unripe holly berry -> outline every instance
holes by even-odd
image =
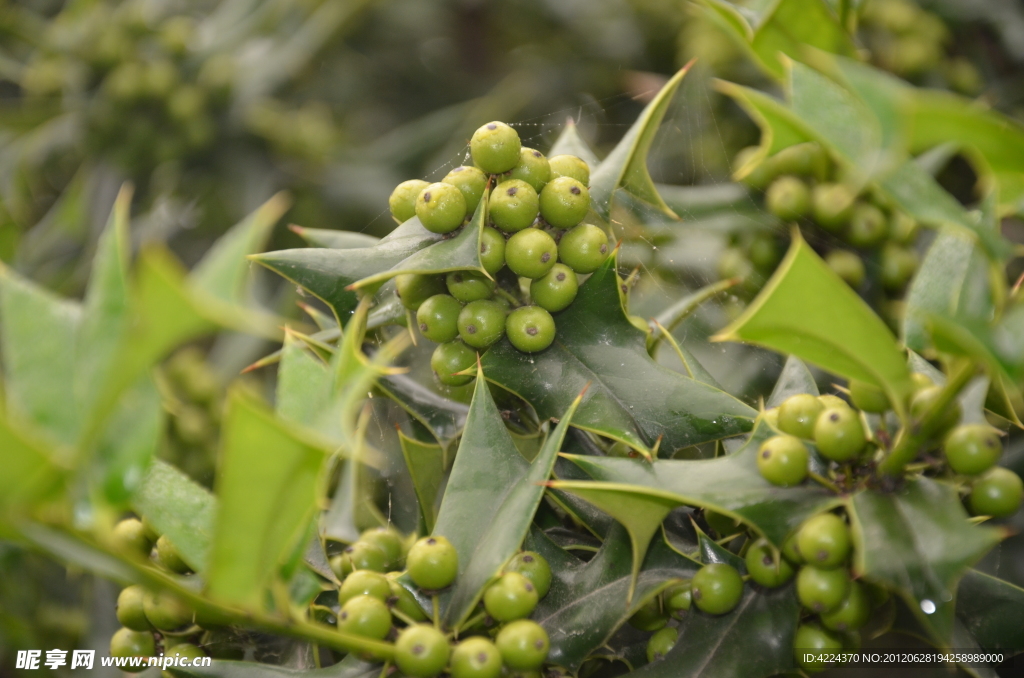
[[[747,254],[751,262],[758,271],[764,273],[771,273],[782,258],[782,253],[780,249],[778,240],[771,234],[765,233],[758,233],[750,242],[747,248]]]
[[[122,553],[126,555],[133,555],[137,557],[148,558],[152,548],[152,544],[143,522],[135,518],[128,518],[118,522],[114,527],[111,538],[115,547]]]
[[[751,545],[745,558],[748,573],[753,581],[762,586],[769,588],[776,588],[788,582],[795,574],[793,566],[782,557],[765,538],[760,538]]]
[[[691,593],[693,602],[701,611],[715,615],[728,613],[737,606],[743,595],[743,581],[738,572],[728,564],[720,563],[714,563],[703,566],[694,576],[691,583]]]
[[[495,282],[481,273],[473,271],[454,271],[447,274],[445,279],[448,292],[456,299],[461,302],[466,303],[490,298],[493,294],[495,286]]]
[[[822,672],[833,663],[825,660],[826,656],[839,652],[844,648],[841,638],[837,635],[821,628],[815,624],[803,624],[798,627],[794,639],[794,652],[797,663],[806,671],[813,673]]]
[[[688,581],[670,586],[663,594],[664,609],[677,619],[681,617],[681,613],[689,610],[692,604],[692,599],[691,582]]]
[[[839,407],[825,410],[820,414],[814,427],[814,440],[819,453],[831,460],[841,462],[852,460],[862,452],[867,442],[866,436],[859,414],[849,407]]]
[[[721,280],[736,278],[740,280],[743,291],[754,292],[761,282],[761,278],[756,272],[753,264],[742,249],[738,247],[730,247],[724,249],[720,255],[717,264],[717,272]]]
[[[337,618],[337,626],[340,631],[378,640],[383,639],[390,631],[392,623],[391,614],[384,602],[375,597],[363,594],[352,597],[343,604]]]
[[[884,246],[881,253],[881,280],[884,288],[890,292],[898,292],[903,289],[913,276],[918,266],[918,256],[914,250],[889,243]]]
[[[571,268],[558,262],[548,273],[532,282],[530,288],[531,299],[539,306],[550,312],[561,311],[572,303],[578,291],[578,284],[576,275]]]
[[[517,350],[527,353],[537,352],[546,349],[554,341],[556,328],[551,314],[538,306],[526,306],[513,310],[506,319],[505,331],[510,342]]]
[[[402,223],[416,215],[416,201],[422,191],[430,184],[426,181],[415,179],[402,182],[394,189],[389,198],[389,207],[392,215],[397,222]]]
[[[810,454],[806,446],[797,437],[786,435],[771,437],[760,446],[757,457],[758,468],[763,477],[774,485],[784,486],[793,486],[801,483],[807,477]]]
[[[390,597],[386,601],[389,607],[397,610],[415,622],[427,620],[427,616],[420,606],[415,597],[401,584],[395,580],[403,574],[403,572],[389,572],[386,576],[389,583],[391,591]]]
[[[491,194],[489,205],[489,216],[494,225],[503,231],[510,233],[518,232],[532,225],[539,214],[539,197],[534,188],[527,182],[516,179],[510,179],[497,185]]]
[[[606,260],[610,251],[606,233],[598,227],[587,223],[583,223],[567,231],[561,238],[558,244],[558,259],[579,274],[591,273],[599,268]]]
[[[799,530],[788,536],[782,546],[781,552],[783,557],[789,562],[795,565],[804,564],[804,559],[802,555],[799,551],[798,540]]]
[[[808,439],[813,436],[814,428],[818,417],[823,410],[823,406],[816,396],[806,394],[796,394],[786,399],[779,407],[778,428],[784,432],[799,438]]]
[[[550,587],[552,575],[548,562],[540,554],[530,551],[523,551],[515,555],[505,568],[505,572],[517,572],[530,580],[536,589],[539,598],[543,598],[547,593]]]
[[[833,631],[856,631],[865,625],[869,618],[871,610],[871,603],[864,586],[857,582],[851,582],[849,593],[840,605],[835,609],[821,616],[822,623],[827,628]]]
[[[890,214],[889,235],[890,239],[899,244],[906,245],[913,243],[919,231],[919,224],[911,217],[902,212],[897,211]]]
[[[986,515],[998,518],[1008,517],[1016,513],[1024,498],[1024,484],[1019,476],[1011,470],[1001,467],[996,467],[991,469],[974,482],[969,497],[969,504],[973,515]]]
[[[450,666],[451,678],[500,678],[502,670],[502,661],[500,653],[495,645],[488,639],[479,636],[468,638],[459,643],[451,653]]]
[[[544,662],[547,656],[550,645],[548,634],[538,623],[528,620],[517,620],[505,625],[499,632],[495,642],[505,664],[515,670],[529,670],[539,668]]]
[[[882,413],[890,409],[890,403],[887,395],[881,388],[869,383],[851,378],[848,385],[852,404],[863,411],[875,413]]]
[[[415,204],[416,215],[424,227],[431,232],[442,234],[449,233],[460,227],[463,223],[467,215],[467,206],[465,198],[459,188],[448,183],[438,182],[426,186],[417,197]]]
[[[792,176],[782,176],[775,180],[769,187],[766,193],[765,202],[769,211],[784,220],[789,221],[797,220],[808,215],[811,207],[810,191],[805,183],[796,177]]]
[[[422,303],[432,296],[439,294],[446,294],[447,290],[443,276],[434,275],[411,274],[403,274],[395,277],[395,283],[396,293],[403,306],[411,310],[417,310]]]
[[[657,632],[649,639],[646,650],[647,658],[649,663],[659,660],[665,656],[672,648],[678,640],[679,634],[677,629],[672,627],[666,627]]]
[[[513,169],[520,160],[521,142],[519,136],[515,130],[503,122],[494,121],[486,124],[477,129],[471,138],[470,149],[474,164],[484,172],[490,174],[499,174]]]
[[[821,146],[814,142],[804,142],[783,149],[771,157],[771,162],[779,174],[788,174],[798,176],[820,176],[828,166],[828,158]]]
[[[483,599],[485,608],[490,616],[500,622],[506,622],[527,617],[532,613],[537,604],[539,598],[537,590],[527,578],[516,572],[506,572],[493,584],[486,589]]]
[[[761,162],[750,170],[739,181],[755,189],[764,190],[778,174],[770,161],[766,160]],[[733,171],[738,172],[746,167],[753,157],[759,153],[760,149],[755,146],[742,149],[735,157],[732,164]]]
[[[967,475],[976,475],[985,471],[995,465],[1002,453],[1002,447],[997,430],[985,424],[968,424],[956,427],[947,435],[943,447],[947,462],[954,472]]]
[[[110,648],[110,656],[115,657],[150,657],[155,655],[155,642],[152,634],[148,632],[133,631],[126,628],[121,628],[111,637]],[[135,672],[141,672],[147,668],[146,663],[142,661],[142,665],[137,667],[129,665],[121,667],[124,671]]]
[[[543,187],[551,178],[551,169],[548,159],[541,152],[531,148],[523,147],[520,152],[519,162],[508,174],[508,178],[524,181],[531,186],[537,192],[541,191]]]
[[[562,176],[547,183],[541,192],[539,202],[541,215],[545,221],[556,228],[565,229],[571,228],[583,221],[590,209],[590,192],[584,184],[570,177]]]
[[[550,180],[562,177],[569,177],[575,179],[585,186],[589,186],[590,173],[590,169],[586,162],[576,156],[568,155],[560,155],[549,158]]]
[[[156,559],[157,563],[169,571],[181,574],[191,572],[190,567],[182,559],[177,550],[165,535],[159,538],[156,543]]]
[[[888,233],[888,224],[885,214],[874,205],[866,203],[857,203],[853,209],[847,229],[846,235],[847,239],[853,246],[861,248],[870,248],[880,245],[885,239]]]
[[[819,184],[812,190],[812,214],[814,219],[823,229],[835,233],[840,232],[848,223],[851,217],[856,194],[843,184]]]
[[[851,548],[851,541],[849,529],[844,521],[833,513],[822,513],[810,518],[803,523],[797,535],[797,541],[799,552],[808,564],[821,568],[835,568],[844,564],[849,556]]]
[[[487,300],[478,300],[467,304],[460,313],[458,319],[459,334],[464,343],[471,347],[479,349],[485,349],[502,338],[505,332],[506,314],[504,307],[495,301]]]
[[[450,386],[462,386],[473,380],[474,374],[456,374],[471,368],[476,362],[476,351],[459,340],[455,340],[438,345],[431,357],[431,368],[436,378],[443,384]]]
[[[190,607],[171,593],[161,591],[159,592],[146,592],[143,598],[143,607],[146,618],[153,627],[162,631],[175,631],[191,624],[194,618],[194,612]]]
[[[453,169],[443,178],[441,182],[456,186],[462,193],[465,200],[468,215],[474,213],[486,188],[487,177],[479,168],[470,166],[461,166]]]
[[[344,549],[342,556],[344,564],[343,569],[347,571],[368,570],[376,572],[384,572],[388,563],[388,558],[382,549],[369,542],[357,541]]]
[[[433,536],[420,539],[412,547],[407,555],[407,570],[410,577],[418,587],[429,590],[437,590],[445,588],[453,582],[458,572],[458,555],[453,545],[444,536]]]
[[[391,594],[390,582],[384,574],[370,570],[357,570],[350,573],[343,581],[338,594],[339,604],[343,605],[349,600],[358,596],[370,596],[376,598],[382,602],[387,601]]]
[[[452,296],[444,294],[440,294],[429,298],[420,306],[416,313],[417,324],[424,337],[436,343],[450,342],[458,336],[457,319],[464,305]]]
[[[819,395],[818,399],[823,405],[825,409],[837,407],[849,407],[849,404],[845,400],[835,395],[829,394]]]
[[[915,420],[921,420],[926,413],[930,411],[938,400],[942,392],[942,387],[934,385],[919,389],[911,399],[910,408],[910,413]],[[962,415],[962,411],[959,401],[952,399],[938,419],[934,435],[942,435],[958,423]]]
[[[149,631],[152,627],[145,615],[144,606],[145,590],[140,586],[134,585],[127,587],[121,591],[117,599],[116,614],[118,621],[125,627],[134,631]]]
[[[859,288],[863,282],[866,274],[862,258],[857,254],[848,250],[834,249],[826,254],[825,261],[829,266],[842,280],[855,289]]]
[[[165,649],[164,655],[178,659],[189,659],[193,660],[207,656],[206,652],[202,649],[191,643],[178,643],[171,646],[167,646],[168,637],[164,637]]]
[[[628,623],[635,628],[640,630],[649,632],[656,631],[666,626],[668,619],[668,612],[662,608],[660,597],[655,596],[639,607],[628,619]]]
[[[534,279],[544,276],[557,263],[557,245],[552,237],[544,231],[535,228],[531,228],[519,232],[512,236],[507,243],[505,252],[507,265],[516,274],[523,277]]]
[[[443,633],[429,624],[415,624],[407,627],[401,631],[395,643],[395,662],[404,675],[414,678],[432,678],[439,675],[447,666],[450,653],[450,647]]]
[[[491,227],[487,226],[482,229],[480,240],[480,251],[479,258],[480,264],[489,274],[493,275],[499,271],[505,264],[505,251],[506,241],[499,231]]]
[[[803,606],[816,613],[826,613],[839,607],[848,594],[850,586],[849,574],[845,568],[827,569],[822,569],[808,565],[801,568],[797,576],[797,592],[798,598]]]
[[[391,527],[379,527],[366,530],[360,535],[359,542],[372,544],[384,552],[386,558],[385,565],[388,570],[400,566],[404,558],[404,545],[402,535],[395,529]]]

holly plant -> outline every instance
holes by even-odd
[[[712,340],[751,344],[786,356],[776,386],[755,403],[729,395],[676,337],[672,329],[706,302],[743,281],[733,276],[675,301],[650,320],[629,312],[633,273],[621,269],[615,216],[634,209],[676,218],[649,174],[646,157],[686,69],[671,79],[602,161],[569,124],[547,151],[523,146],[514,125],[483,123],[470,140],[465,163],[434,183],[411,178],[395,187],[389,206],[396,228],[381,240],[353,233],[294,227],[311,247],[255,254],[282,205],[274,200],[227,235],[187,276],[162,250],[145,250],[128,269],[127,193],[114,209],[83,304],[57,299],[6,269],[0,279],[5,402],[0,430],[2,536],[122,582],[111,655],[215,657],[212,667],[171,666],[181,676],[388,676],[476,678],[507,676],[765,676],[815,673],[831,666],[835,654],[904,633],[938,647],[1009,653],[1024,646],[1024,589],[972,567],[1007,537],[1024,495],[1021,477],[1001,464],[1005,435],[1018,435],[1024,349],[1020,292],[1007,286],[1005,266],[1016,251],[997,229],[998,218],[1019,208],[1021,166],[999,151],[1024,137],[1001,118],[967,143],[990,180],[980,209],[969,212],[940,187],[887,127],[924,114],[927,103],[866,66],[836,57],[820,68],[785,60],[788,100],[722,84],[762,125],[762,142],[741,173],[779,157],[817,157],[868,208],[914,220],[934,238],[907,290],[899,338],[823,255],[836,243],[812,239],[804,210],[780,210],[782,189],[770,188],[766,202],[792,224],[771,236],[789,248],[739,315]],[[250,369],[276,370],[273,408],[241,389],[227,395],[213,492],[153,455],[163,415],[153,369],[176,347],[221,327],[259,333],[283,343]],[[298,286],[312,325],[287,324],[246,302],[246,256]],[[937,143],[947,127],[935,124],[916,141]],[[657,359],[663,343],[679,358],[680,370]],[[961,107],[958,113],[992,123],[997,114]],[[993,676],[991,666],[964,663],[967,675]]]

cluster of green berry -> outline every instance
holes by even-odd
[[[170,433],[167,443],[161,451],[161,456],[183,470],[191,477],[208,486],[212,485],[216,458],[216,448],[224,396],[222,387],[200,350],[195,347],[187,347],[176,352],[167,362],[162,372],[164,403],[169,413]]]
[[[191,607],[170,593],[149,591],[140,585],[132,585],[123,589],[118,596],[116,614],[122,626],[111,638],[110,655],[116,657],[151,657],[160,654],[192,659],[207,656],[206,648],[218,648],[212,655],[224,659],[242,659],[241,648],[222,641],[224,629],[213,621],[200,618]],[[161,569],[177,574],[190,574],[191,570],[166,536],[158,536],[148,524],[135,518],[126,518],[116,525],[112,534],[114,545],[120,552],[150,560]],[[148,667],[122,667],[127,671],[142,671]]]
[[[427,623],[428,616],[401,580],[406,578],[426,595],[435,595],[455,582],[458,570],[458,553],[448,540],[440,536],[423,537],[406,549],[406,541],[391,528],[366,531],[359,540],[331,559],[331,567],[342,580],[338,595],[337,625],[341,631],[373,639],[395,639],[395,663],[404,675],[414,678],[432,678],[446,672],[454,678],[497,678],[501,676],[535,676],[546,660],[549,647],[548,636],[542,627],[527,618],[551,585],[551,570],[543,557],[533,552],[521,552],[512,559],[498,579],[484,591],[481,613],[469,621],[457,644],[435,624]]]
[[[476,354],[506,336],[515,348],[527,354],[544,350],[554,341],[556,327],[551,314],[564,310],[575,300],[581,277],[602,266],[609,253],[608,237],[600,227],[583,222],[590,209],[588,164],[575,156],[560,155],[548,159],[540,151],[523,147],[516,131],[502,122],[491,122],[476,130],[469,145],[474,166],[459,166],[435,184],[413,179],[399,184],[389,198],[391,215],[401,224],[414,217],[431,233],[453,234],[468,222],[488,192],[486,223],[481,233],[479,259],[482,272],[470,270],[454,271],[445,275],[406,274],[396,277],[396,292],[404,307],[416,312],[416,323],[423,337],[439,344],[431,360],[432,370],[444,385],[463,385],[473,378],[459,373],[473,366]]]
[[[870,190],[862,194],[835,174],[835,167],[819,144],[808,142],[787,148],[764,160],[745,176],[743,181],[755,189],[765,191],[764,202],[767,209],[783,221],[799,223],[809,242],[822,252],[829,266],[853,288],[871,297],[878,297],[883,311],[894,319],[899,313],[899,306],[891,301],[899,297],[917,269],[919,256],[912,247],[919,230],[917,221],[890,206]],[[768,232],[737,234],[720,258],[717,271],[723,279],[736,277],[744,280],[739,292],[749,296],[757,292],[780,261],[783,247],[779,234]],[[751,147],[740,151],[735,160],[735,168],[744,168],[759,149]],[[865,259],[871,263],[870,272],[865,265]]]

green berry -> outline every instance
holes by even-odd
[[[691,583],[687,581],[682,583],[672,585],[663,593],[664,609],[674,617],[679,618],[682,612],[689,610],[692,604],[692,598]]]
[[[848,223],[852,215],[853,207],[856,197],[855,193],[843,184],[817,184],[812,191],[812,212],[814,220],[825,230],[835,233],[840,232]]]
[[[490,298],[494,293],[495,282],[481,273],[473,271],[454,271],[447,274],[446,283],[449,293],[460,302],[466,303]]]
[[[967,475],[977,475],[987,470],[996,464],[1002,452],[1002,447],[997,430],[985,424],[968,424],[956,427],[947,435],[943,447],[947,462],[954,472]]]
[[[450,233],[462,225],[467,215],[467,206],[465,198],[459,188],[448,183],[438,182],[429,185],[424,188],[416,199],[415,206],[416,215],[424,227],[429,231],[440,234]]]
[[[516,572],[506,572],[493,584],[486,589],[483,600],[486,611],[491,617],[500,622],[505,622],[523,618],[529,616],[537,604],[539,598],[537,590],[527,578]]]
[[[845,568],[827,569],[822,569],[808,565],[801,568],[797,576],[797,591],[798,599],[805,608],[817,613],[826,613],[838,608],[848,594],[850,586],[849,574]]]
[[[658,631],[649,639],[646,650],[647,658],[649,663],[659,660],[666,656],[678,640],[679,634],[677,629],[673,627],[667,627]]]
[[[786,399],[779,407],[778,428],[784,432],[802,439],[810,439],[813,434],[816,420],[823,410],[823,406],[816,396],[809,394],[796,394]]]
[[[397,222],[403,223],[416,215],[416,201],[422,191],[430,184],[426,181],[414,179],[402,182],[394,189],[389,198],[389,206],[392,215]]]
[[[778,554],[766,539],[760,538],[748,549],[745,560],[748,572],[752,580],[762,586],[769,588],[776,588],[788,582],[795,573],[794,567]]]
[[[822,170],[827,169],[828,159],[824,151],[816,142],[806,142],[787,147],[775,154],[770,160],[778,173],[800,176],[817,176],[823,173]]]
[[[352,597],[343,604],[337,618],[337,626],[340,631],[378,640],[385,638],[390,631],[392,623],[391,614],[385,603],[373,596],[364,594]]]
[[[511,233],[517,232],[529,227],[533,224],[539,212],[539,197],[534,188],[527,182],[516,179],[510,179],[497,185],[491,194],[489,205],[489,215],[492,222],[495,226],[503,231]]]
[[[503,122],[494,121],[486,124],[477,129],[472,136],[470,144],[470,151],[474,164],[484,172],[490,174],[499,174],[512,170],[520,160],[521,142],[519,136],[515,130]]]
[[[737,606],[743,596],[743,581],[738,572],[728,564],[720,563],[704,565],[694,576],[691,583],[692,602],[703,612],[716,615],[728,613]]]
[[[435,377],[443,384],[450,386],[462,386],[471,382],[475,376],[471,374],[456,374],[471,368],[476,362],[476,351],[459,340],[455,340],[438,345],[432,354],[430,364]]]
[[[825,409],[837,407],[849,407],[849,404],[845,400],[835,395],[829,394],[825,394],[818,397]]]
[[[387,601],[391,594],[391,586],[386,576],[378,572],[370,570],[357,570],[350,573],[343,581],[339,591],[338,598],[339,604],[343,605],[351,599],[360,596],[368,596],[376,598],[382,602]]]
[[[825,410],[820,414],[814,427],[814,441],[819,452],[827,458],[834,461],[843,462],[856,458],[863,450],[867,441],[865,432],[859,414],[850,407],[839,407]]]
[[[485,349],[502,338],[505,332],[506,314],[504,307],[495,301],[487,300],[477,300],[469,303],[463,308],[458,317],[458,326],[459,334],[464,343],[471,347],[479,349]]]
[[[404,544],[402,536],[398,531],[391,527],[379,527],[366,530],[360,535],[359,542],[370,543],[383,551],[386,557],[385,564],[388,570],[393,569],[401,565],[404,554]]]
[[[146,592],[143,598],[143,609],[146,618],[153,627],[162,631],[175,631],[191,624],[194,618],[194,612],[188,605],[172,594],[164,591],[158,592]]]
[[[395,277],[396,294],[404,307],[413,311],[417,310],[422,303],[434,295],[448,293],[443,276],[436,275],[412,274],[403,274]]]
[[[780,435],[768,439],[760,446],[757,458],[757,466],[762,476],[772,484],[786,487],[801,484],[808,474],[809,452],[806,446],[796,437],[787,435]]]
[[[415,678],[432,678],[439,675],[448,664],[450,649],[448,642],[443,633],[429,624],[415,624],[407,627],[400,632],[395,644],[394,661],[403,674]]]
[[[911,217],[901,212],[893,212],[890,217],[889,231],[890,239],[899,244],[906,245],[913,243],[919,231],[919,224]]]
[[[798,540],[799,530],[789,535],[783,544],[781,551],[783,557],[789,562],[795,565],[804,563],[803,557],[799,550]]]
[[[930,411],[938,400],[943,390],[939,385],[933,385],[918,390],[911,399],[910,412],[914,419],[920,421],[926,413]],[[958,423],[962,415],[962,411],[959,401],[953,399],[946,407],[939,419],[933,434],[940,435],[946,432]]]
[[[480,264],[489,274],[493,275],[499,271],[505,264],[505,251],[506,241],[499,231],[489,226],[485,226],[482,231],[480,239],[480,253],[479,258]]]
[[[803,523],[797,535],[799,553],[808,564],[821,568],[836,568],[845,563],[850,553],[851,543],[849,528],[840,517],[832,513],[822,513],[810,518]]]
[[[640,630],[649,632],[656,631],[666,626],[668,622],[668,615],[667,611],[663,609],[659,595],[655,596],[639,607],[628,619],[628,623],[635,628]]]
[[[819,661],[818,657],[839,652],[844,648],[841,638],[835,634],[825,630],[814,624],[803,624],[797,628],[794,640],[794,652],[797,663],[806,671],[813,673],[821,672],[830,666],[832,662]]]
[[[115,526],[112,533],[112,540],[116,549],[125,555],[129,554],[148,559],[152,547],[152,543],[142,522],[135,518],[128,518],[118,522]]]
[[[461,166],[453,169],[443,178],[442,182],[456,186],[462,193],[466,204],[467,214],[474,213],[486,188],[487,182],[487,177],[478,167],[466,166]]]
[[[810,211],[811,203],[810,191],[805,183],[796,177],[792,176],[782,176],[777,179],[768,187],[765,198],[766,206],[771,213],[786,221],[798,220],[808,215]]]
[[[524,277],[534,279],[540,278],[550,271],[557,261],[557,252],[558,248],[553,238],[546,232],[536,228],[530,228],[514,234],[507,242],[505,254],[508,266],[515,274]]]
[[[717,272],[720,279],[736,279],[740,280],[745,291],[754,292],[761,283],[761,278],[746,253],[740,247],[728,247],[722,251],[717,262]]]
[[[862,258],[857,254],[848,250],[833,249],[826,255],[825,260],[828,265],[842,280],[855,289],[861,286],[865,278],[866,272]]]
[[[969,504],[973,515],[987,515],[996,518],[1008,517],[1016,513],[1019,508],[1024,497],[1024,484],[1019,476],[1011,470],[1001,467],[994,467],[974,482],[969,497]]]
[[[780,249],[778,240],[772,234],[764,233],[758,233],[750,242],[747,248],[747,254],[750,261],[758,271],[768,273],[772,272],[782,258],[782,253]]]
[[[598,227],[587,223],[583,223],[566,232],[561,238],[558,244],[558,259],[579,274],[593,273],[606,261],[609,251],[608,237],[605,232]]]
[[[778,174],[770,161],[762,161],[747,172],[739,181],[758,190],[764,190]],[[732,164],[734,172],[744,169],[760,151],[759,147],[752,146],[742,149],[735,157]]]
[[[183,561],[177,550],[166,536],[162,536],[157,539],[156,546],[156,562],[163,567],[172,572],[183,574],[191,571],[190,567]]]
[[[880,261],[881,267],[881,280],[884,288],[888,291],[894,293],[901,291],[914,275],[918,267],[918,257],[916,252],[909,248],[889,243],[882,249]]]
[[[524,551],[517,554],[505,567],[505,572],[517,572],[530,580],[536,589],[539,598],[543,598],[549,590],[552,576],[549,564],[540,554],[530,551]]]
[[[155,643],[152,633],[136,631],[125,628],[121,628],[111,637],[110,648],[110,655],[114,657],[150,657],[155,655]],[[130,672],[141,672],[148,667],[144,664],[138,667],[126,666],[120,668]]]
[[[167,639],[165,636],[165,656],[178,657],[185,659],[196,659],[208,656],[202,649],[191,643],[179,643],[166,648]]]
[[[347,571],[370,570],[376,572],[385,572],[388,564],[388,557],[382,549],[371,543],[360,540],[345,548],[342,555],[343,559],[347,560],[348,564],[342,567]]]
[[[568,155],[560,155],[551,157],[548,162],[550,170],[550,180],[562,177],[571,177],[585,186],[589,186],[590,173],[590,169],[586,162],[576,156]]]
[[[882,413],[890,409],[890,404],[888,396],[881,388],[870,383],[854,379],[850,379],[848,386],[851,400],[854,406],[866,412],[878,413]]]
[[[590,209],[590,197],[588,188],[582,183],[566,175],[552,180],[544,187],[540,194],[540,214],[547,223],[556,228],[563,229],[571,228],[583,221]]]
[[[861,248],[870,248],[880,245],[886,238],[888,231],[888,224],[885,214],[873,204],[859,203],[854,206],[847,229],[846,238],[853,246]]]
[[[551,169],[548,159],[541,152],[531,148],[523,147],[520,152],[519,162],[508,174],[509,178],[519,180],[527,183],[537,192],[541,191],[543,187],[551,178]]]
[[[441,294],[431,297],[422,303],[416,313],[416,320],[421,333],[425,338],[436,343],[450,342],[458,336],[457,318],[464,305],[451,295]]]
[[[933,381],[925,374],[918,372],[912,372],[911,377],[913,388],[913,393],[915,394],[921,390],[935,385]]]
[[[454,581],[458,573],[458,555],[453,545],[444,536],[433,536],[420,539],[412,547],[407,555],[406,563],[409,576],[418,587],[429,590],[438,590],[446,588]]]
[[[516,670],[529,670],[539,668],[546,659],[550,645],[548,635],[544,629],[537,623],[529,620],[517,620],[503,626],[497,635],[495,643],[505,664],[509,667]]]
[[[140,586],[134,585],[127,587],[121,591],[117,599],[116,614],[118,621],[125,627],[135,631],[147,631],[152,628],[145,614],[144,607],[145,590]]]
[[[554,340],[556,330],[554,321],[549,312],[538,306],[525,306],[512,311],[507,317],[505,330],[510,343],[518,350],[525,353],[532,353],[541,351],[549,347]]]
[[[705,520],[712,529],[721,536],[731,535],[736,533],[741,530],[742,522],[727,515],[705,508],[704,515]]]
[[[451,678],[500,678],[502,671],[502,658],[496,646],[488,639],[481,637],[470,637],[458,644],[451,653],[450,666]]]
[[[391,589],[391,594],[387,601],[388,605],[402,613],[407,617],[415,621],[427,621],[427,616],[420,606],[415,597],[403,586],[396,579],[403,573],[399,572],[393,572],[386,575]]]
[[[821,616],[822,624],[828,629],[834,631],[856,631],[867,623],[871,610],[871,603],[864,586],[856,582],[851,582],[849,593],[843,601],[836,609]]]
[[[548,311],[555,312],[562,310],[570,305],[576,296],[578,289],[578,283],[576,275],[572,269],[564,264],[559,263],[554,265],[550,271],[540,278],[533,280],[530,287],[530,295],[535,304]]]

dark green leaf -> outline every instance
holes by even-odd
[[[212,540],[217,501],[215,497],[176,468],[160,461],[153,461],[132,499],[132,504],[136,512],[150,523],[157,532],[167,536],[179,552],[185,562],[197,572],[205,571],[207,556]]]
[[[767,408],[777,407],[789,397],[798,394],[806,394],[819,395],[819,391],[813,376],[804,363],[794,356],[789,356],[777,381],[770,396],[765,404]]]
[[[408,437],[399,430],[399,439],[403,455],[412,480],[427,532],[432,532],[436,521],[438,493],[442,484],[447,466],[447,461],[444,448],[440,445],[422,442]]]
[[[458,435],[465,423],[469,408],[465,404],[457,402],[445,397],[433,389],[406,375],[396,374],[381,377],[377,383],[377,387],[429,430],[436,439],[443,442],[450,441]]]
[[[556,315],[557,338],[550,348],[535,354],[520,353],[505,339],[491,348],[482,358],[485,377],[530,402],[541,418],[560,417],[583,387],[590,385],[572,425],[624,442],[647,455],[660,442],[660,449],[667,453],[701,442],[746,432],[756,411],[726,393],[658,365],[646,353],[646,335],[631,325],[622,311],[614,258],[610,260],[581,286],[573,305]]]
[[[955,488],[923,477],[906,482],[903,488],[891,494],[869,491],[860,492],[847,501],[856,551],[854,566],[856,572],[870,581],[882,584],[900,594],[936,643],[948,648],[953,630],[954,593],[959,580],[966,570],[1003,537],[1000,530],[970,523]]]
[[[377,244],[381,239],[367,234],[342,230],[306,228],[293,225],[289,228],[313,246],[332,249],[355,249],[371,247]]]
[[[957,592],[956,615],[984,650],[1018,653],[1024,649],[1024,589],[1005,581],[974,570],[968,570],[961,580]]]
[[[743,575],[747,574],[747,569],[744,559],[726,549],[725,547],[721,546],[704,533],[700,531],[698,538],[700,561],[705,564],[722,563],[730,565]]]

